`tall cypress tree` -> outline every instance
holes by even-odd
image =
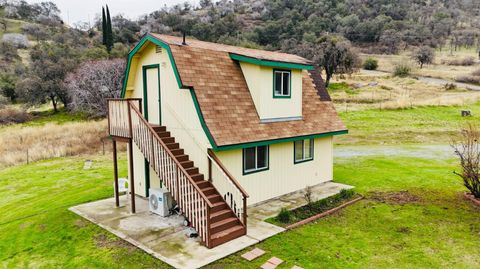
[[[107,37],[107,22],[106,18],[105,9],[106,8],[102,7],[102,44],[106,46],[107,42],[106,43]]]
[[[109,9],[107,4],[106,9],[106,34],[107,32],[106,39],[106,43],[107,51],[110,52],[113,47],[113,34],[111,20]]]

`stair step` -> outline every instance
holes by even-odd
[[[184,150],[182,149],[175,149],[171,150],[171,151],[174,156],[182,155],[184,154]]]
[[[232,217],[233,212],[229,209],[223,209],[214,213],[211,213],[210,218],[212,222],[216,222],[227,218],[230,217]]]
[[[173,143],[175,142],[175,138],[173,137],[162,137],[161,139],[164,143],[168,144],[166,143]]]
[[[199,174],[199,169],[196,167],[192,167],[185,169],[188,174],[191,175],[195,175]]]
[[[239,224],[239,222],[238,218],[234,217],[230,217],[216,222],[211,223],[211,233],[214,234],[230,228],[238,224]]]
[[[246,234],[246,231],[243,225],[239,224],[220,232],[212,234],[211,239],[211,247],[214,247],[227,242],[234,239],[244,235]]]
[[[197,170],[197,174],[189,174],[194,181],[196,182],[200,181],[204,181],[204,175],[199,173],[198,172],[198,167]],[[198,183],[196,184],[199,185],[200,188],[200,185]]]
[[[179,149],[179,143],[166,143],[167,148],[171,149],[169,150],[175,149]]]
[[[159,132],[165,132],[166,130],[166,126],[152,125],[152,127],[154,130],[154,131],[158,133]]]
[[[224,209],[229,209],[228,205],[224,202],[223,201],[219,202],[213,203],[213,206],[211,210],[211,213],[214,213],[220,211]]]
[[[222,196],[219,194],[214,194],[207,196],[207,198],[210,202],[215,203],[213,202],[218,202],[223,201]]]
[[[200,189],[205,188],[211,187],[211,183],[207,181],[203,180],[200,180],[195,182]]]
[[[179,163],[181,164],[183,168],[188,168],[193,167],[194,162],[189,160],[187,161],[183,161]]]
[[[175,156],[178,161],[181,162],[187,161],[189,160],[189,156],[185,154],[181,154],[183,155],[179,155]]]
[[[205,188],[201,188],[201,191],[207,196],[212,194],[216,194],[218,193],[214,187],[209,186]]]
[[[161,132],[157,132],[157,133],[160,138],[171,137],[171,133],[167,131],[163,131]]]

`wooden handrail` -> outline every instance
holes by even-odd
[[[211,158],[216,162],[221,169],[227,176],[233,184],[237,187],[244,197],[244,198],[248,198],[249,196],[247,193],[233,176],[229,172],[224,166],[223,164],[218,158],[213,151],[214,150],[208,149],[208,153]]]
[[[174,162],[177,166],[182,172],[198,192],[200,195],[205,201],[210,208],[214,206],[213,205],[204,194],[194,181],[186,171],[180,163],[171,152],[162,140],[154,130],[152,126],[145,120],[139,110],[128,101],[128,99],[120,99],[123,100],[127,100],[129,107],[133,109],[133,111],[139,115],[139,118],[147,127],[153,134],[153,138],[154,136],[159,142],[165,150],[170,157],[172,158]]]

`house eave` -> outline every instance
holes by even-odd
[[[313,65],[297,63],[287,62],[278,61],[274,61],[262,59],[250,57],[238,54],[233,53],[229,53],[231,59],[236,61],[249,63],[262,66],[273,67],[288,69],[297,69],[312,70],[316,68]]]

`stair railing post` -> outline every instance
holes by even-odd
[[[245,229],[245,233],[247,230],[247,198],[243,195],[242,194],[243,198],[243,221]]]
[[[211,236],[210,231],[211,233],[210,216],[210,208],[207,203],[206,206],[207,210],[206,223],[206,231],[207,237],[205,241],[208,248],[210,248],[211,244]]]

